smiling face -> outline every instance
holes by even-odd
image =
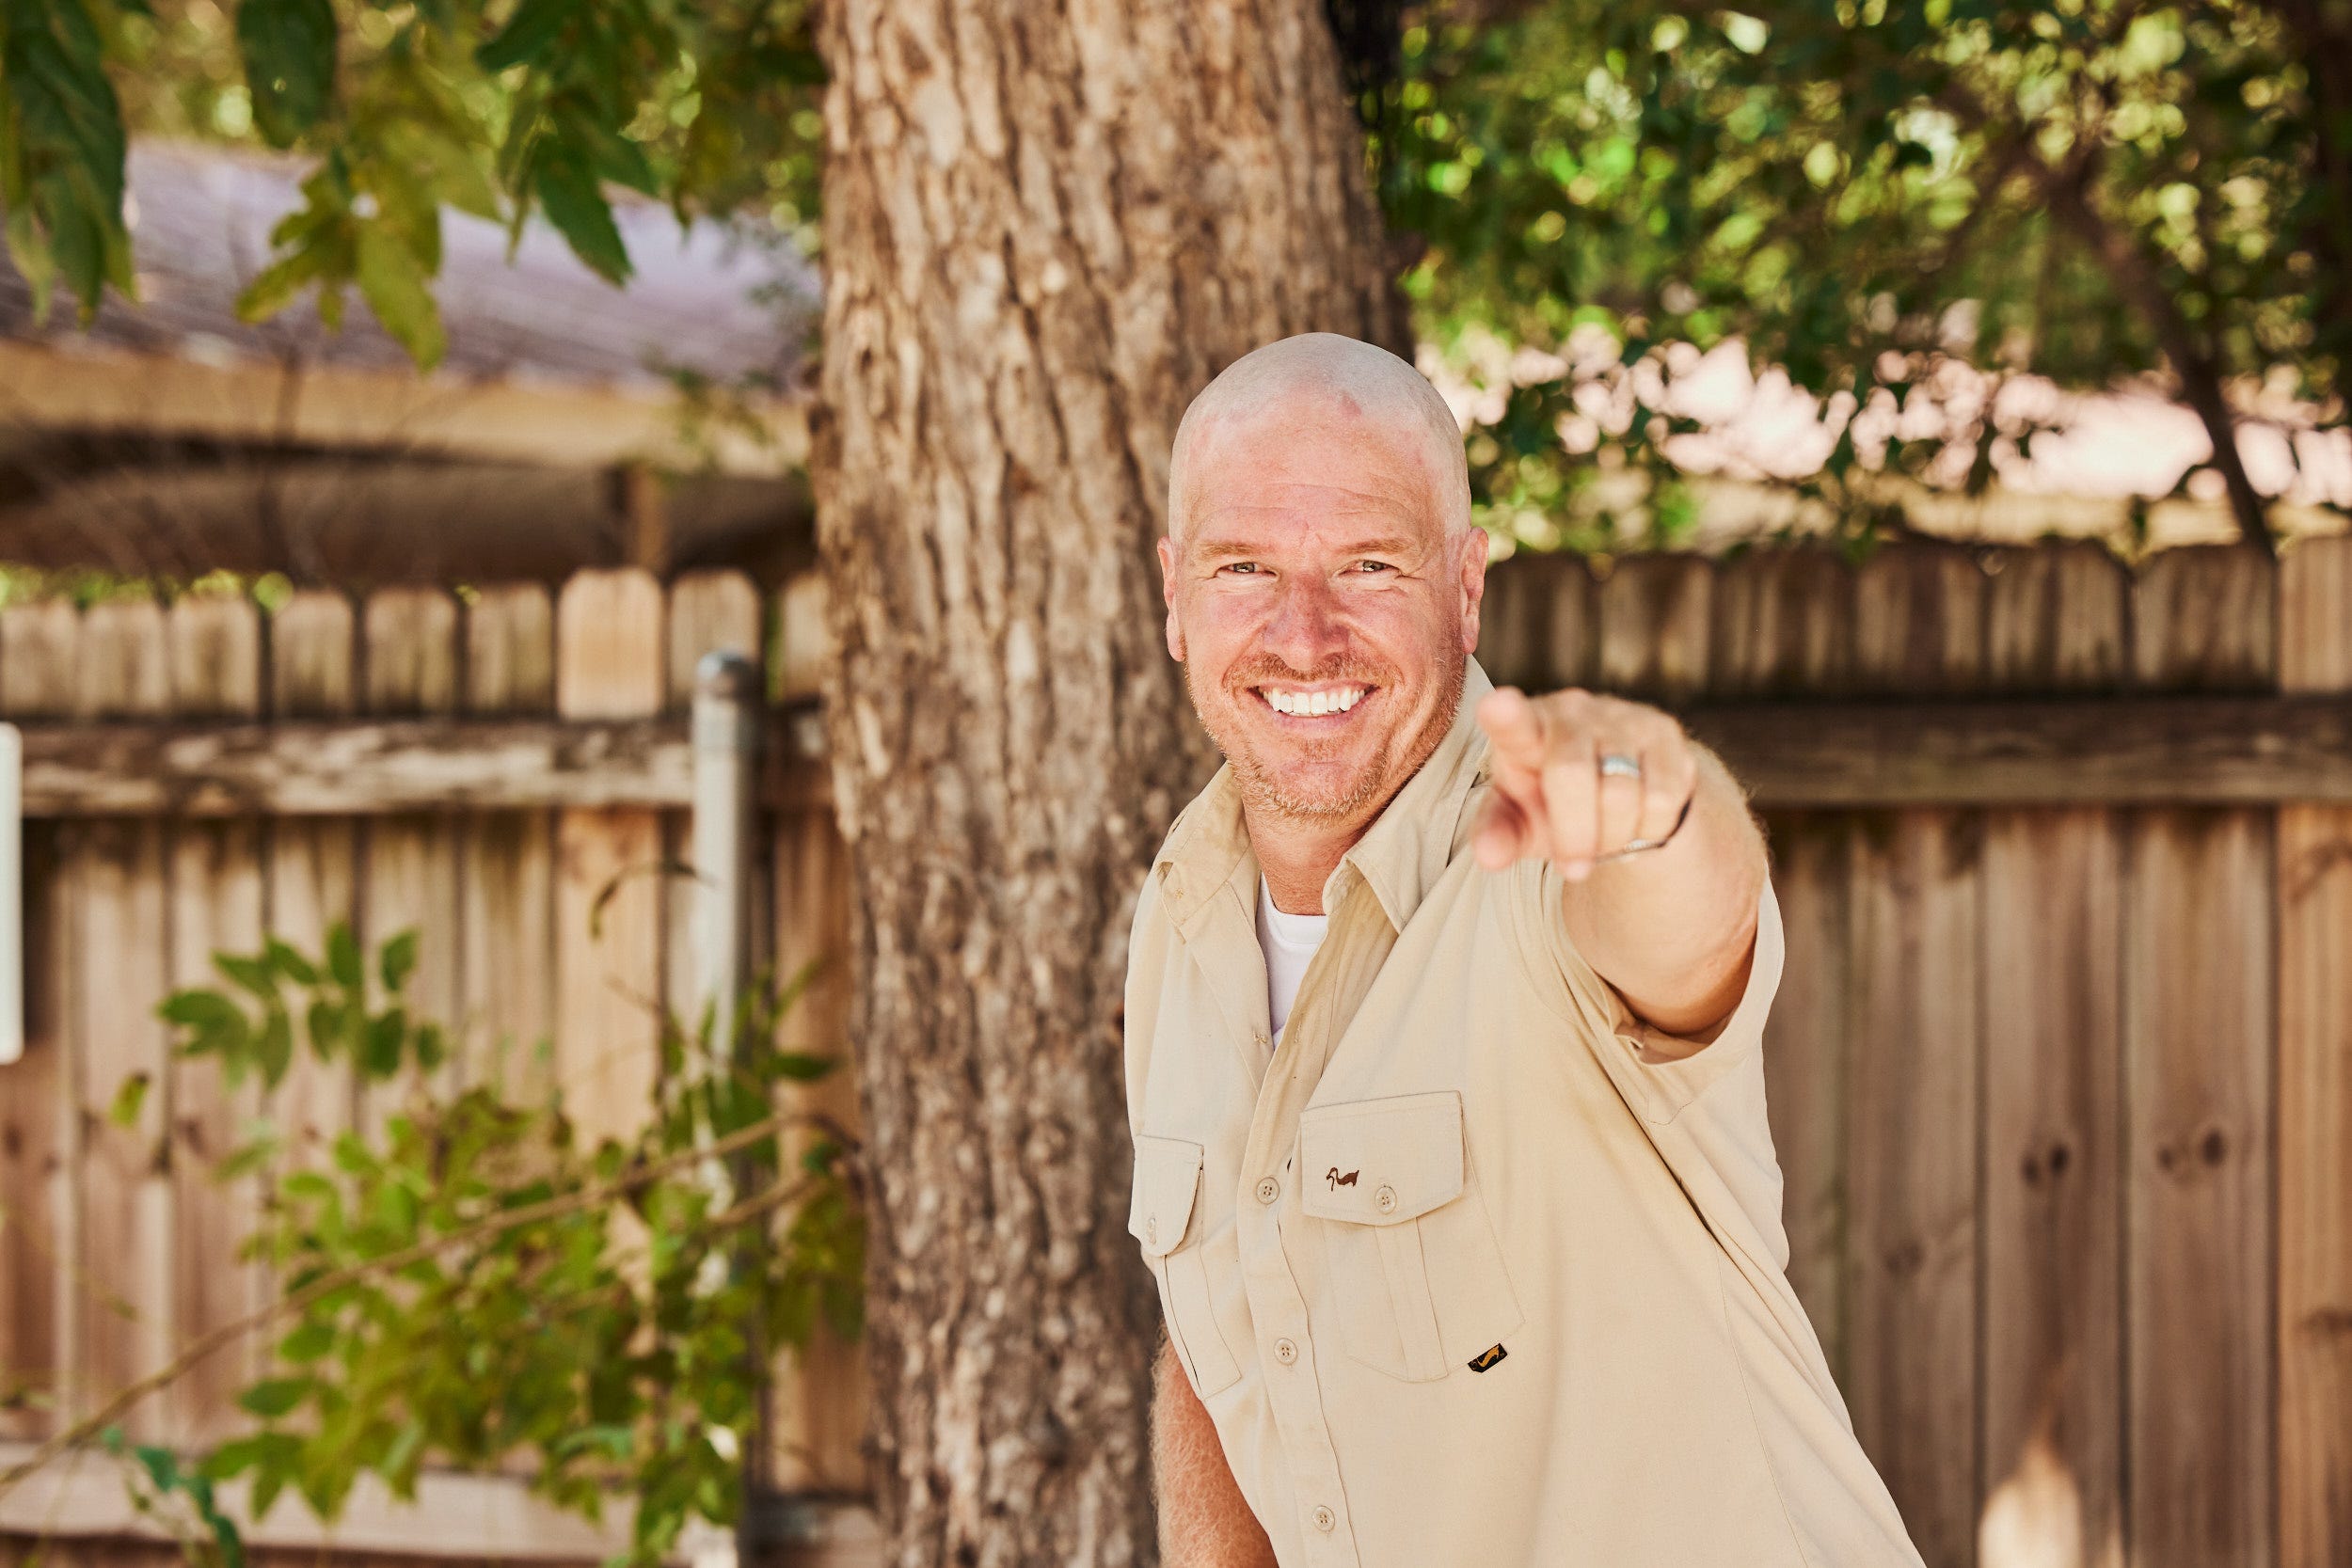
[[[1485,563],[1485,535],[1467,526],[1467,504],[1448,506],[1444,463],[1460,464],[1458,436],[1437,451],[1428,421],[1338,386],[1308,384],[1186,423],[1171,538],[1161,541],[1169,652],[1183,663],[1198,716],[1232,766],[1249,812],[1359,832],[1437,747],[1458,706],[1465,662],[1476,641]]]

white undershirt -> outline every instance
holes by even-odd
[[[1279,1039],[1310,963],[1325,937],[1329,916],[1288,913],[1276,909],[1266,880],[1262,877],[1257,916],[1257,930],[1267,971],[1270,1021],[1274,1037]]]

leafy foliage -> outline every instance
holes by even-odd
[[[1480,497],[1497,521],[1546,517],[1620,469],[1652,479],[1656,531],[1671,536],[1678,520],[1667,445],[1691,427],[1672,415],[1673,344],[1707,349],[1729,340],[1824,399],[1841,438],[1810,490],[1850,515],[1867,512],[1867,471],[1916,475],[1946,463],[1948,439],[1859,438],[1853,415],[1937,398],[1953,362],[2090,388],[2162,366],[2210,427],[2227,427],[2224,383],[2288,367],[2297,392],[2341,420],[2352,200],[2329,138],[2352,148],[2352,104],[2318,95],[2316,56],[2345,60],[2352,24],[2305,5],[2144,6],[2134,0],[1795,0],[1737,11],[1694,5],[1551,0],[1494,25],[1472,25],[1455,6],[1416,11],[1383,123],[1384,199],[1393,223],[1428,240],[1406,279],[1429,332],[1465,371],[1483,356],[1501,409],[1470,445]],[[1960,418],[1962,443],[2029,442],[2029,426],[1997,427],[1990,411]],[[1991,471],[1972,451],[1963,467],[1980,485]]]
[[[318,1152],[284,1131],[261,1123],[218,1164],[219,1178],[265,1180],[264,1224],[251,1245],[279,1281],[278,1365],[237,1400],[257,1424],[183,1472],[150,1477],[154,1490],[180,1488],[210,1510],[212,1482],[248,1475],[256,1517],[291,1488],[320,1516],[332,1519],[361,1475],[375,1474],[405,1499],[426,1462],[480,1469],[528,1457],[536,1491],[593,1518],[615,1492],[635,1499],[633,1560],[657,1561],[691,1517],[734,1520],[769,1360],[781,1348],[805,1346],[821,1323],[845,1338],[860,1332],[863,1231],[849,1137],[823,1117],[777,1112],[781,1085],[821,1079],[834,1059],[777,1044],[780,1025],[810,976],[760,986],[738,1006],[730,1039],[715,1039],[712,1017],[664,1031],[661,1081],[649,1126],[635,1139],[583,1146],[556,1094],[514,1099],[496,1081],[453,1086],[440,1026],[414,1016],[402,996],[418,955],[414,931],[385,942],[371,966],[340,924],[315,958],[273,940],[258,954],[216,957],[224,986],[176,992],[160,1010],[181,1031],[181,1055],[215,1059],[230,1082],[283,1083],[298,1059],[347,1066],[384,1112],[375,1133],[343,1132]]]
[[[1890,516],[1888,480],[1955,477],[1980,489],[2041,428],[1955,369],[2096,389],[2131,375],[2162,376],[2215,437],[2213,472],[2249,534],[2264,534],[2264,508],[2235,455],[2251,381],[2339,424],[2352,333],[2352,13],[2334,1],[1779,0],[1737,11],[1683,0],[1329,0],[1359,100],[1369,106],[1385,210],[1426,248],[1404,275],[1425,339],[1490,394],[1468,450],[1489,525],[1532,543],[1609,544],[1622,514],[1670,541],[1694,512],[1673,453],[1694,428],[1672,389],[1698,352],[1727,343],[1821,399],[1829,459],[1794,487],[1864,534]],[[313,289],[330,323],[350,286],[422,364],[444,348],[430,283],[439,265],[441,207],[520,222],[541,212],[588,264],[618,282],[631,270],[609,191],[644,192],[687,215],[757,208],[807,235],[821,135],[806,0],[239,0],[227,16],[210,0],[0,0],[0,186],[11,251],[40,291],[61,280],[87,310],[132,277],[121,208],[124,124],[300,148],[317,162],[243,309],[261,318]]]
[[[617,285],[633,271],[607,189],[615,186],[666,201],[681,219],[761,206],[786,229],[810,238],[820,124],[811,91],[823,78],[807,36],[804,0],[434,0],[388,7],[373,0],[3,0],[7,29],[0,63],[0,191],[8,210],[10,253],[40,290],[62,280],[88,316],[107,286],[131,293],[130,243],[122,211],[125,118],[106,68],[133,87],[131,122],[143,129],[249,140],[316,155],[301,206],[272,231],[273,259],[240,298],[241,312],[262,320],[315,287],[323,319],[340,323],[344,290],[355,287],[387,330],[423,366],[438,360],[446,346],[430,284],[440,267],[442,207],[520,225],[541,212],[586,263]]]

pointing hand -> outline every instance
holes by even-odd
[[[1490,740],[1494,788],[1472,838],[1480,864],[1496,871],[1531,855],[1550,859],[1570,880],[1582,880],[1597,864],[1663,846],[1686,815],[1699,777],[1691,741],[1675,718],[1651,706],[1573,689],[1532,698],[1514,688],[1501,688],[1482,699],[1474,717]]]

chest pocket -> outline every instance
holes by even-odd
[[[1438,1380],[1503,1340],[1523,1320],[1479,1194],[1468,1188],[1462,1113],[1458,1093],[1443,1091],[1310,1108],[1300,1117],[1302,1211],[1322,1223],[1332,1300],[1343,1344],[1351,1356],[1392,1377],[1412,1382]]]
[[[1141,1134],[1136,1138],[1136,1167],[1129,1225],[1158,1284],[1170,1339],[1197,1393],[1204,1400],[1237,1381],[1240,1370],[1216,1323],[1206,1269],[1200,1190],[1203,1151],[1200,1144]]]

